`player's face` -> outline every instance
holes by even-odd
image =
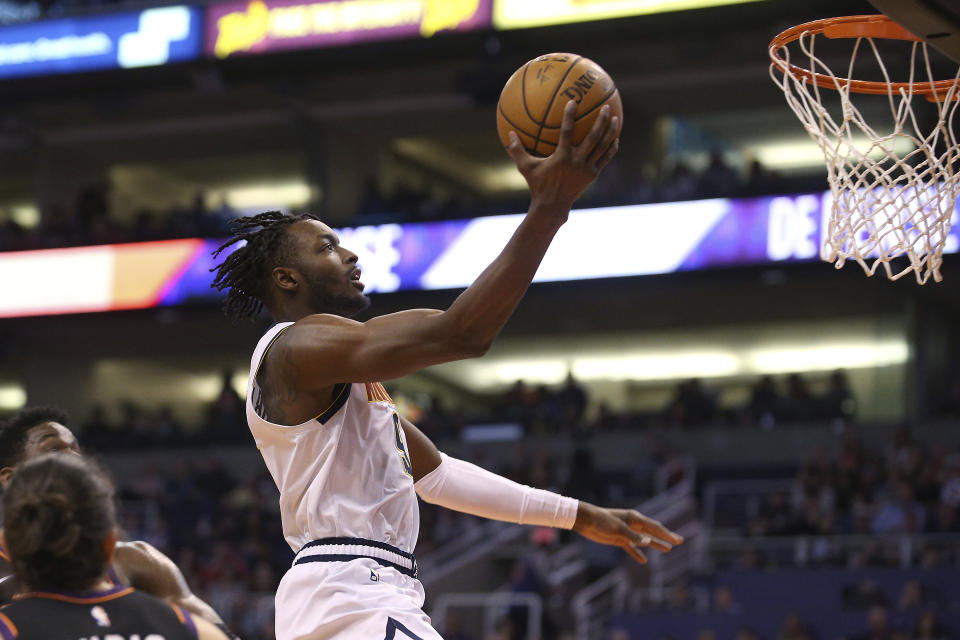
[[[57,452],[65,452],[80,455],[80,448],[76,438],[68,428],[56,422],[46,422],[37,425],[28,430],[22,461],[25,462],[42,455]]]
[[[43,455],[58,452],[65,452],[81,456],[79,445],[74,435],[67,427],[55,422],[43,422],[28,429],[22,455],[21,463]],[[0,485],[6,486],[15,472],[12,467],[5,467],[0,470]]]
[[[295,233],[298,268],[304,280],[308,302],[315,313],[330,313],[347,317],[355,315],[369,306],[371,300],[363,294],[364,285],[360,280],[360,270],[357,266],[358,256],[340,245],[338,236],[330,227],[318,221],[306,220],[294,224],[290,231]]]

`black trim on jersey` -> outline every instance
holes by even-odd
[[[384,559],[372,556],[359,554],[324,554],[303,557],[296,560],[293,565],[317,562],[346,562],[357,559],[368,559],[373,561],[382,566],[392,568],[412,578],[417,579],[417,565],[415,560],[411,569]]]
[[[410,640],[422,640],[424,639],[415,634],[398,621],[389,616],[387,619],[386,634],[384,640],[395,640],[396,632],[399,630],[406,634]]]
[[[306,549],[323,545],[359,545],[373,547],[385,550],[394,553],[410,560],[415,560],[414,555],[384,542],[355,537],[330,537],[315,540],[308,543],[303,546],[298,553]]]
[[[343,407],[349,398],[351,383],[340,383],[334,387],[334,400],[332,404],[315,419],[324,425],[330,419]]]

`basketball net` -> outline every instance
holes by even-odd
[[[849,258],[857,261],[868,275],[873,275],[881,265],[892,281],[913,271],[920,285],[932,278],[939,283],[942,254],[947,243],[958,196],[960,153],[952,124],[958,108],[960,70],[952,82],[934,81],[927,44],[905,31],[896,39],[912,39],[909,82],[891,82],[874,37],[838,35],[819,27],[828,20],[799,26],[796,39],[771,43],[771,76],[812,139],[820,146],[826,160],[832,204],[821,247],[821,258],[841,268]],[[815,53],[816,35],[826,32],[825,37],[856,37],[846,75],[837,75]],[[885,100],[892,117],[892,128],[880,132],[869,125],[853,99],[856,94],[859,102]],[[872,55],[885,81],[869,82],[853,80],[853,67],[863,50]],[[936,125],[921,126],[914,111],[914,101],[936,108]],[[803,67],[791,64],[791,47],[802,53]],[[910,264],[893,259],[906,256]],[[833,102],[825,106],[824,97]]]

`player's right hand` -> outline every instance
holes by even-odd
[[[509,132],[510,143],[507,150],[527,182],[531,193],[531,212],[542,207],[555,215],[561,213],[565,217],[574,203],[615,155],[619,147],[619,118],[610,116],[609,104],[602,107],[599,115],[590,130],[578,146],[572,143],[577,104],[571,99],[565,106],[558,145],[555,151],[546,158],[535,157],[525,150],[515,132]]]
[[[612,509],[599,507],[580,500],[574,530],[591,541],[621,547],[639,563],[646,564],[647,559],[640,548],[649,547],[668,553],[673,547],[683,543],[683,537],[667,528],[659,522],[631,509]]]

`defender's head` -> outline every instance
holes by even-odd
[[[288,216],[277,211],[238,219],[233,229],[234,237],[213,252],[214,258],[233,244],[244,241],[242,246],[230,253],[216,270],[216,276],[212,286],[219,290],[229,289],[225,305],[226,314],[236,319],[254,318],[264,305],[276,319],[297,319],[315,313],[327,313],[350,317],[369,307],[369,298],[364,295],[356,255],[339,245],[339,238],[330,227],[310,215]]]
[[[63,451],[80,455],[80,449],[76,437],[65,425],[68,421],[66,413],[59,409],[52,407],[39,406],[22,409],[0,425],[0,484],[6,486],[20,464],[44,454]]]
[[[11,480],[3,496],[4,525],[3,538],[15,574],[30,590],[83,592],[89,590],[104,577],[117,541],[117,531],[113,487],[107,476],[88,459],[63,453],[44,455],[23,463]]]

